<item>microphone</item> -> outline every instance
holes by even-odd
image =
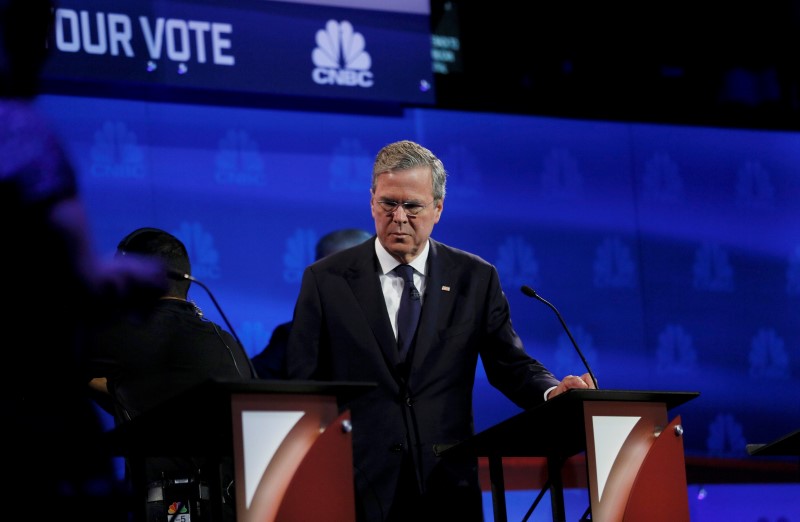
[[[248,363],[252,377],[257,377],[257,372],[254,367],[252,361],[246,352],[242,343],[231,324],[224,313],[221,307],[208,287],[200,281],[189,274],[173,269],[167,268],[167,276],[172,279],[179,280],[188,280],[201,286],[206,292],[212,301],[215,307],[227,326],[231,334],[238,344],[238,346]],[[230,347],[224,341],[216,325],[212,322],[214,329],[228,350],[238,371],[238,365]],[[203,315],[199,308],[195,304],[195,309],[199,311],[198,316],[202,319]],[[242,376],[241,371],[238,372]]]
[[[201,286],[209,296],[223,320],[224,320],[230,332],[239,344],[241,346],[243,346],[238,336],[222,310],[216,299],[206,285],[189,274],[173,269],[167,269],[167,276],[172,279],[179,280],[188,280]]]
[[[587,361],[571,333],[566,324],[563,318],[555,306],[542,297],[531,287],[524,285],[521,288],[522,293],[529,297],[539,300],[553,310],[558,318],[563,328],[566,332],[576,351],[592,379],[594,386],[598,389],[597,381]]]
[[[171,269],[167,269],[167,276],[171,279],[178,280],[182,280],[186,279],[193,282],[198,281],[194,277],[190,275],[177,270]]]

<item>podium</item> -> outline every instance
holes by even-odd
[[[746,450],[750,456],[800,456],[800,429],[785,435],[769,443],[763,444],[746,444]]]
[[[338,403],[373,389],[375,384],[297,381],[209,380],[169,400],[109,432],[108,441],[112,453],[126,457],[131,467],[143,466],[144,458],[155,456],[202,456],[217,461],[232,457],[235,481],[235,509],[237,522],[259,522],[309,520],[352,522],[355,518],[354,494],[352,472],[352,445],[349,411],[339,412]],[[211,483],[211,516],[215,522],[222,519],[222,485]],[[135,499],[141,500],[141,512],[135,513],[135,521],[144,516],[146,492],[140,489],[142,481],[134,482]],[[313,502],[308,495],[313,491]]]
[[[587,481],[593,522],[643,521],[689,522],[688,496],[680,416],[668,422],[667,411],[698,396],[699,392],[626,391],[605,390],[571,390],[491,427],[448,449],[443,456],[465,453],[488,459],[495,522],[507,521],[502,457],[546,457],[553,522],[566,522],[561,471],[563,464],[570,456],[586,451]]]

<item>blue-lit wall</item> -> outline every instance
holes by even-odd
[[[450,175],[442,220],[432,234],[436,239],[478,254],[497,266],[511,305],[514,322],[529,352],[561,376],[584,369],[553,311],[521,294],[520,285],[529,285],[559,308],[604,389],[700,391],[701,396],[671,412],[682,416],[687,454],[747,458],[745,444],[769,442],[800,427],[800,133],[633,124],[414,109],[395,116],[255,109],[44,95],[37,102],[59,129],[77,168],[98,250],[110,256],[120,238],[138,226],[157,226],[175,233],[189,246],[196,277],[210,288],[251,356],[263,349],[274,326],[290,318],[303,267],[312,261],[316,238],[341,226],[374,229],[368,206],[372,157],[385,143],[406,138],[421,142],[441,157]],[[517,408],[490,387],[480,369],[475,394],[476,427],[480,430],[517,413]],[[204,290],[195,286],[190,294],[211,318],[223,323]]]

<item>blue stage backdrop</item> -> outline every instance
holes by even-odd
[[[433,231],[434,238],[478,254],[498,267],[515,323],[528,351],[560,376],[585,370],[552,310],[520,293],[520,285],[530,285],[559,309],[604,389],[700,391],[701,396],[680,408],[688,453],[743,458],[747,442],[767,442],[800,427],[800,133],[631,124],[415,109],[394,117],[204,106],[45,95],[38,102],[59,128],[79,173],[98,249],[107,256],[126,233],[139,226],[160,226],[178,235],[190,247],[195,276],[210,288],[251,355],[263,349],[274,326],[290,318],[303,268],[312,261],[316,239],[340,226],[374,229],[369,208],[371,164],[376,151],[390,141],[407,138],[423,143],[441,157],[450,175],[442,220]],[[480,373],[475,391],[476,427],[480,430],[519,411],[490,387]],[[191,294],[209,316],[218,316],[202,288],[194,287]]]
[[[407,138],[421,142],[441,157],[449,173],[448,194],[434,238],[478,254],[497,267],[512,308],[513,321],[528,351],[560,376],[585,370],[553,311],[519,292],[522,285],[530,285],[559,309],[604,389],[699,391],[701,396],[671,412],[682,416],[687,454],[746,458],[746,443],[770,441],[800,428],[800,133],[586,121],[410,108],[397,116],[244,108],[48,95],[37,102],[55,123],[76,166],[98,250],[109,257],[120,239],[137,226],[157,226],[178,235],[190,249],[195,276],[211,290],[251,356],[265,347],[273,327],[291,317],[303,267],[312,262],[315,242],[321,235],[343,226],[374,230],[369,207],[371,166],[375,153],[386,143]],[[480,368],[475,390],[475,428],[480,430],[519,413],[516,407],[490,387]],[[210,318],[223,322],[203,288],[194,286],[190,294]]]

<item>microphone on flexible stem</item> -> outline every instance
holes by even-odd
[[[521,288],[522,293],[529,297],[539,300],[553,310],[561,323],[562,327],[566,332],[576,351],[583,363],[592,379],[594,386],[598,389],[597,381],[587,361],[571,333],[566,324],[563,318],[555,306],[543,298],[531,287],[524,285]]]
[[[179,280],[188,280],[202,287],[210,297],[217,310],[225,322],[229,330],[240,346],[243,346],[238,336],[219,305],[215,298],[207,286],[189,274],[168,268],[167,272],[168,278]]]
[[[212,301],[220,315],[223,319],[231,334],[237,342],[238,346],[249,366],[251,376],[256,377],[257,372],[250,358],[246,352],[244,346],[212,293],[208,287],[200,281],[189,274],[172,269],[167,269],[167,276],[172,279],[181,280],[188,280],[201,286],[206,292]],[[230,348],[225,342],[215,324],[214,328],[228,350],[241,377],[242,375],[235,358]]]

